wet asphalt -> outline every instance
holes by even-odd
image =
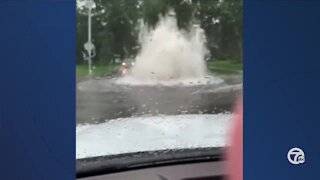
[[[77,124],[92,124],[104,122],[113,119],[127,117],[149,115],[160,115],[195,114],[213,114],[233,111],[232,110],[236,99],[240,97],[242,93],[242,75],[232,75],[228,76],[222,76],[224,82],[220,84],[169,87],[165,86],[131,86],[119,85],[112,83],[112,79],[108,78],[96,79],[90,79],[83,81],[77,83],[77,101],[76,105],[77,113]]]

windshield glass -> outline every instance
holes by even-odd
[[[227,145],[226,136],[228,127],[232,120],[232,112],[235,101],[242,93],[242,1],[206,0],[77,0],[77,64],[76,68],[77,86],[77,99],[76,158],[80,159],[92,157],[116,155],[135,152],[216,147],[223,147]]]

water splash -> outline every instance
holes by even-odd
[[[206,38],[203,30],[198,25],[194,25],[188,32],[181,30],[177,27],[177,21],[175,16],[166,15],[166,16],[160,18],[159,22],[154,29],[150,29],[142,23],[140,30],[140,34],[139,38],[141,46],[141,49],[135,60],[135,64],[132,68],[130,73],[124,77],[119,79],[117,83],[126,84],[134,84],[132,85],[143,84],[147,85],[160,84],[172,85],[181,84],[208,84],[208,82],[220,83],[222,80],[212,77],[208,78],[207,73],[207,69],[205,59],[209,52],[206,47]]]

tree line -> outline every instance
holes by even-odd
[[[95,0],[96,7],[93,11],[92,24],[92,38],[96,48],[96,56],[94,59],[94,64],[105,64],[114,63],[116,59],[122,59],[130,57],[135,57],[139,50],[138,38],[139,32],[139,21],[142,20],[149,26],[155,26],[159,19],[159,15],[165,15],[171,8],[175,11],[179,28],[187,30],[193,23],[197,23],[204,29],[207,39],[207,46],[211,55],[211,59],[231,59],[242,63],[242,26],[243,22],[242,17],[242,0]],[[78,0],[77,13],[77,64],[84,63],[83,58],[84,47],[83,46],[87,39],[88,22],[87,9],[80,5],[82,0]]]

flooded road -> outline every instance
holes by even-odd
[[[99,80],[90,80],[83,82],[77,84],[77,124],[91,124],[104,122],[109,119],[147,115],[157,115],[161,114],[166,115],[193,114],[215,114],[223,112],[228,112],[232,110],[234,102],[242,92],[242,76],[239,75],[221,77],[225,80],[223,84],[211,85],[176,86],[121,86],[114,84],[107,79]]]

